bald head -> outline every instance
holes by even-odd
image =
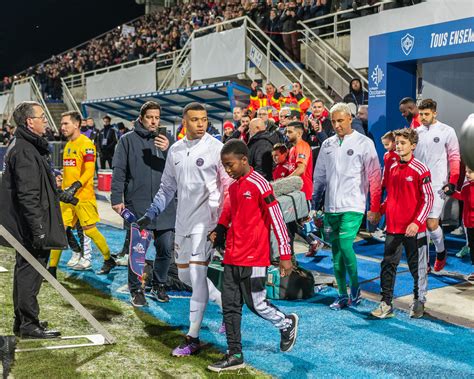
[[[249,125],[249,132],[251,137],[261,131],[263,131],[267,128],[266,127],[264,120],[260,118],[256,118],[252,120],[251,121]]]

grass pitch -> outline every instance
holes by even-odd
[[[208,344],[198,355],[186,358],[174,358],[170,356],[171,350],[184,340],[182,332],[127,304],[97,290],[85,283],[65,276],[59,272],[59,280],[104,326],[117,340],[116,345],[110,345],[69,349],[17,353],[12,373],[15,378],[96,378],[100,377],[125,378],[211,378],[219,376],[245,378],[265,378],[270,376],[249,367],[234,373],[216,374],[207,371],[206,366],[221,357],[221,353]],[[61,331],[64,336],[90,334],[97,333],[79,315],[48,283],[44,283],[38,297],[41,310],[40,318],[49,322],[50,327]],[[0,265],[8,269],[8,273],[0,273],[0,335],[12,334],[13,311],[12,296],[13,268],[16,256],[12,250],[0,247]],[[40,342],[32,342],[18,341],[18,347],[23,348],[53,345],[59,343],[54,341]],[[176,317],[186,317],[182,314]]]

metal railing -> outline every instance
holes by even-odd
[[[265,69],[260,71],[265,75],[267,79],[277,86],[287,84],[296,81],[300,82],[304,88],[304,92],[306,96],[314,99],[319,98],[323,98],[330,103],[334,100],[328,95],[327,90],[323,88],[310,77],[308,73],[301,68],[299,64],[295,62],[262,30],[249,18],[246,17],[246,21],[248,37],[252,43],[258,45],[258,48],[265,52]],[[279,83],[274,77],[276,71],[287,79],[285,83]],[[246,54],[250,55],[251,51]]]
[[[81,112],[79,106],[78,106],[76,101],[70,90],[66,84],[63,78],[61,78],[61,82],[63,97],[63,101],[66,106],[67,106],[68,110],[73,110],[81,114]]]
[[[379,13],[388,7],[388,6],[397,4],[395,0],[383,0],[371,5],[367,5],[358,7],[356,13],[353,9],[343,10],[310,19],[304,21],[304,24],[322,38],[333,38],[335,46],[338,46],[338,37],[343,34],[350,34],[350,19],[355,17],[350,17],[351,12],[353,14],[363,11],[363,12],[376,9]]]
[[[39,103],[40,103],[42,107],[44,110],[48,123],[52,130],[58,132],[56,133],[60,133],[53,118],[50,112],[39,88],[34,77],[29,77],[25,79],[29,80],[31,86],[32,94],[33,99]]]
[[[174,61],[181,51],[182,50],[176,50],[176,51],[164,53],[151,57],[147,57],[114,65],[94,70],[83,72],[78,74],[70,75],[64,78],[65,85],[70,89],[80,87],[84,87],[86,84],[86,78],[97,75],[119,70],[124,68],[128,68],[143,64],[149,63],[156,60],[156,67],[157,71],[163,70],[172,67]]]
[[[360,80],[364,89],[368,88],[368,80],[357,70],[352,68],[348,62],[336,50],[320,37],[316,34],[303,23],[298,22],[303,28],[301,31],[302,37],[300,41],[305,47],[304,54],[305,58],[304,62],[307,69],[311,69],[322,81],[326,88],[330,87],[341,98],[346,94],[349,87],[350,80],[356,78]]]

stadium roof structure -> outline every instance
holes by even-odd
[[[186,104],[194,101],[204,103],[207,107],[209,119],[220,123],[224,120],[232,117],[232,110],[234,106],[238,106],[247,107],[250,91],[250,89],[230,81],[224,81],[215,83],[149,93],[108,98],[82,101],[83,113],[87,115],[89,109],[94,109],[123,119],[132,121],[138,117],[140,107],[147,101],[158,101],[162,107],[161,114],[162,123],[175,125],[181,122],[182,114],[182,110]]]

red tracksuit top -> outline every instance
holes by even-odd
[[[392,151],[388,151],[383,155],[384,166],[382,180],[382,188],[386,188],[385,184],[387,180],[386,177],[388,174],[389,170],[393,163],[397,162],[400,158],[398,154],[393,150]]]
[[[251,168],[250,172],[232,183],[228,190],[228,198],[225,203],[218,223],[228,228],[226,246],[223,263],[238,266],[265,267],[270,265],[270,226],[272,225],[277,239],[281,260],[291,260],[291,251],[288,234],[279,205],[275,198],[272,187],[264,177]]]
[[[292,171],[288,161],[286,161],[283,163],[277,164],[273,170],[272,173],[273,180],[276,180],[281,179],[290,175]]]
[[[464,202],[463,211],[463,222],[466,228],[474,228],[474,181],[466,181],[463,185],[461,191],[457,191],[451,196]]]
[[[394,234],[405,234],[408,225],[414,222],[419,226],[419,233],[426,231],[426,219],[432,208],[434,197],[431,185],[431,175],[429,169],[422,163],[413,157],[407,162],[403,162],[399,161],[392,164],[388,169],[386,188],[387,192],[387,198],[382,206],[382,210],[386,213],[387,233]]]

